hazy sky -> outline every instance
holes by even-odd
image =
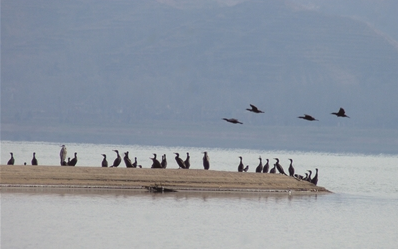
[[[11,139],[37,139],[36,135],[17,137],[26,133],[32,134],[30,127],[41,127],[45,124],[56,127],[107,127],[107,132],[125,127],[168,127],[179,125],[196,132],[202,129],[197,127],[210,126],[216,130],[225,123],[221,118],[234,117],[253,127],[305,127],[364,129],[379,129],[398,130],[398,97],[398,34],[397,21],[398,1],[319,1],[299,0],[277,1],[229,1],[225,0],[203,1],[112,1],[14,1],[2,1],[1,14],[2,42],[1,110],[2,136]],[[350,119],[337,118],[330,114],[344,106]],[[264,114],[254,115],[246,111],[250,103],[264,110]],[[296,118],[307,113],[321,120],[316,124]],[[58,131],[53,134],[57,139],[61,136]]]

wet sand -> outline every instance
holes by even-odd
[[[291,177],[277,174],[243,173],[222,171],[190,169],[189,170],[177,169],[162,169],[118,168],[84,167],[38,166],[16,166],[0,165],[0,183],[2,187],[35,187],[40,186],[49,187],[80,188],[106,188],[129,189],[145,189],[149,187],[162,187],[179,191],[212,191],[275,192],[291,191],[298,192],[330,192],[323,187],[317,186],[305,181],[299,181]]]

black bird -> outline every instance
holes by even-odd
[[[248,165],[242,170],[245,172],[247,172],[249,169],[249,165]]]
[[[318,179],[318,170],[316,167],[316,173],[314,177],[314,178],[311,179],[311,183],[314,183],[312,184],[317,185]]]
[[[289,173],[290,176],[294,177],[294,173],[295,171],[293,165],[292,166],[293,160],[292,159],[288,159],[290,160],[290,165],[288,169]]]
[[[301,176],[303,175],[294,174],[294,177],[297,179],[302,180],[306,177]],[[307,175],[308,175],[308,174],[307,173]]]
[[[75,166],[77,163],[77,154],[75,151],[74,156],[74,158],[68,162],[68,165],[71,166]],[[69,161],[69,158],[68,159]]]
[[[231,123],[235,124],[239,124],[237,123],[242,124],[243,124],[243,123],[234,118],[229,118],[231,119],[225,118],[222,119],[224,120]]]
[[[304,177],[301,179],[307,181],[308,179],[308,173],[305,173],[305,177]]]
[[[189,169],[190,167],[190,157],[188,152],[187,151],[187,156],[185,161],[184,162],[184,163],[186,167],[186,169]]]
[[[269,173],[274,174],[276,173],[276,164],[274,164],[274,166],[270,171]]]
[[[67,162],[65,160],[61,162],[61,166],[68,166]],[[69,157],[69,159],[70,159],[70,158]]]
[[[251,109],[245,109],[251,112],[258,113],[264,113],[264,112],[260,110],[255,106],[251,104],[250,103]]]
[[[129,157],[129,153],[128,151],[124,153],[125,155],[123,159],[124,159],[125,164],[127,168],[133,168],[132,162],[131,161]]]
[[[165,169],[167,168],[167,163],[166,154],[165,154],[163,155],[162,156],[161,167]]]
[[[38,165],[38,162],[35,155],[37,154],[34,152],[33,153],[33,157],[31,163],[33,165]]]
[[[256,173],[261,173],[263,169],[262,159],[260,155],[259,160],[260,160],[259,164],[256,168]]]
[[[345,110],[342,108],[340,108],[338,112],[336,112],[330,113],[337,116],[338,117],[345,117],[349,118],[350,117],[345,114]]]
[[[274,164],[279,172],[281,174],[286,175],[286,173],[285,173],[283,168],[279,163],[279,159],[278,158],[274,158],[277,162]]]
[[[7,165],[14,165],[15,161],[14,156],[13,158],[13,154],[14,153],[10,152],[11,157],[7,163]]]
[[[312,171],[310,170],[308,170],[309,174],[307,178],[306,177],[306,181],[311,182],[312,181],[311,174],[312,176]]]
[[[239,159],[240,157],[240,164],[238,166],[238,172],[243,172],[244,168],[243,161],[242,163],[242,158],[240,155]]]
[[[152,168],[162,168],[161,164],[160,163],[157,159],[157,155],[154,153],[154,155],[153,153],[154,157],[149,159],[152,159],[153,163],[151,167]]]
[[[179,153],[173,153],[177,155],[176,156],[175,159],[177,163],[179,166],[179,168],[186,169],[186,167],[184,161],[179,157]]]
[[[133,158],[135,159],[134,163],[132,164],[133,168],[137,168],[137,157]]]
[[[206,151],[204,152],[202,153],[204,153],[203,160],[203,166],[205,170],[208,170],[210,168],[210,164],[209,157]]]
[[[109,167],[117,167],[119,166],[121,162],[121,158],[119,154],[119,151],[117,150],[112,150],[117,153],[117,156],[115,160],[114,161],[113,165]]]
[[[104,157],[102,163],[102,167],[108,167],[108,163],[106,157],[106,155],[104,154],[100,154]]]
[[[263,172],[264,173],[268,173],[269,167],[269,159],[266,159],[267,163],[264,165],[262,173]]]
[[[301,116],[297,117],[299,118],[310,121],[320,121],[316,119],[310,115],[306,114],[303,115],[305,116]]]
[[[71,161],[69,156],[68,159],[68,160],[66,164],[68,165],[66,166],[71,166]]]

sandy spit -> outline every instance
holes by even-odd
[[[305,181],[299,181],[291,177],[277,174],[249,173],[243,173],[222,171],[190,169],[189,170],[177,169],[162,169],[118,168],[84,167],[38,166],[16,166],[0,165],[0,187],[12,186],[35,187],[39,186],[56,187],[108,188],[133,189],[143,189],[156,186],[173,189],[179,191],[231,191],[254,192],[274,192],[283,191],[306,192],[329,192],[327,189],[317,186]]]

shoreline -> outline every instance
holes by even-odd
[[[243,173],[224,171],[189,169],[190,170],[175,169],[108,168],[94,167],[74,167],[46,166],[0,165],[0,188],[35,188],[92,189],[123,189],[135,191],[144,191],[161,192],[165,191],[192,192],[242,192],[253,193],[257,192],[266,193],[292,192],[297,193],[332,193],[323,187],[314,185],[305,181],[300,181],[290,177],[278,174],[251,173],[247,172]]]

